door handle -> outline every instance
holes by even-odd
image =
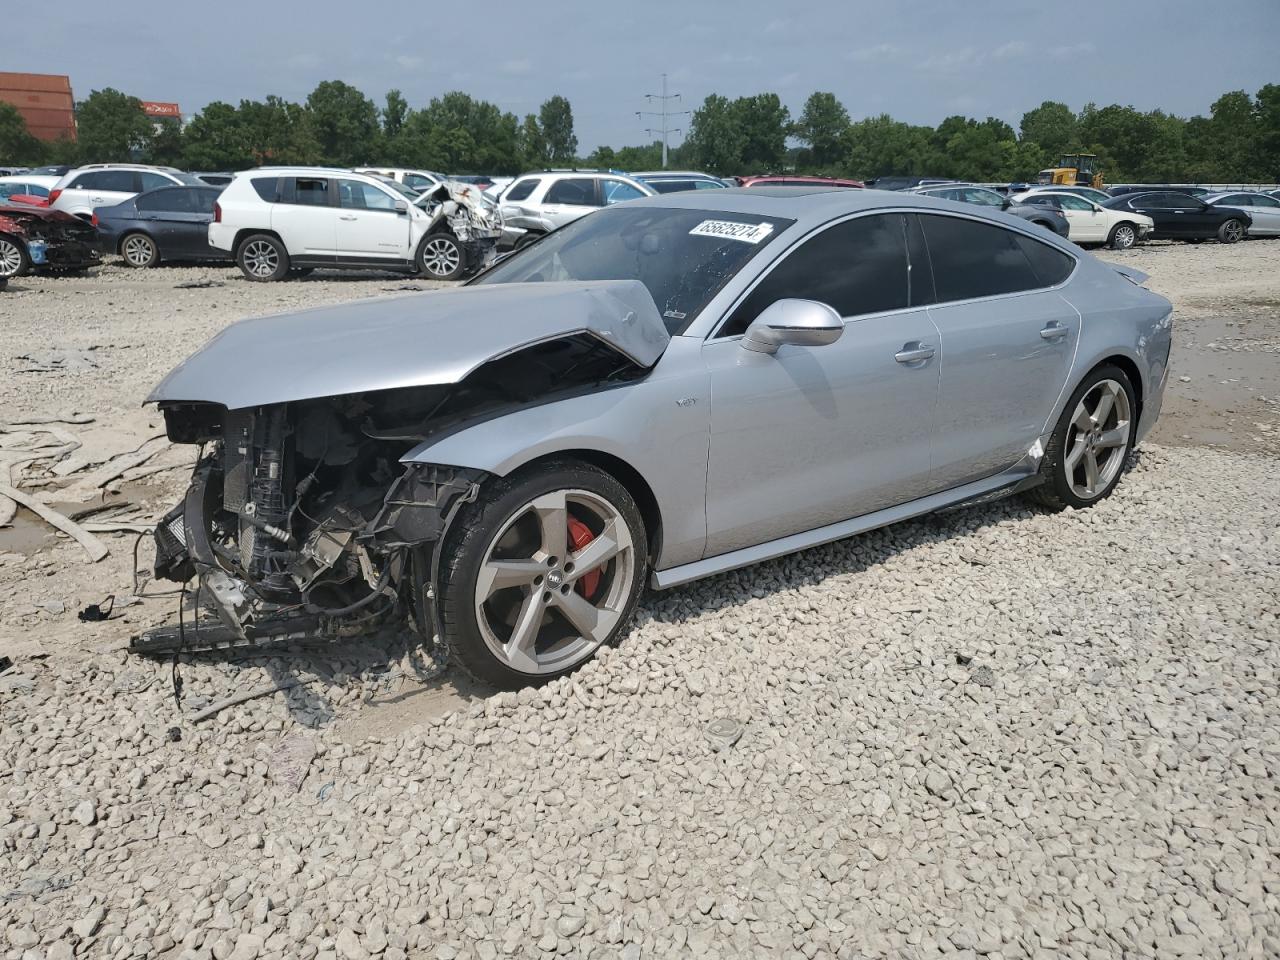
[[[354,215],[341,215],[338,219],[345,221],[354,221],[358,218]]]
[[[903,349],[895,354],[895,360],[900,363],[907,364],[931,359],[935,354],[935,349],[931,346],[917,342],[905,343]]]
[[[1065,326],[1055,321],[1042,328],[1040,332],[1041,339],[1050,340],[1055,340],[1064,337],[1069,333],[1069,329]]]

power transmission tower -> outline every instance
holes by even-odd
[[[667,94],[667,73],[662,73],[662,94],[645,94],[646,101],[651,104],[657,100],[660,105],[660,111],[636,111],[637,117],[661,117],[661,128],[646,128],[645,132],[650,135],[660,134],[662,142],[662,168],[666,169],[668,161],[668,134],[673,133],[683,133],[682,128],[668,128],[668,118],[690,114],[690,110],[672,112],[668,110],[668,101],[680,99],[680,94]]]

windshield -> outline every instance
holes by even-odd
[[[376,179],[385,186],[412,201],[417,200],[419,196],[419,192],[395,180],[388,177],[376,176]]]
[[[699,209],[670,209],[648,206],[607,208],[579,219],[498,264],[474,281],[478,284],[586,280],[636,279],[645,284],[672,336],[681,334],[725,283],[794,220]]]
[[[188,173],[180,171],[171,171],[171,175],[182,184],[190,186],[208,186],[205,182],[194,176]]]

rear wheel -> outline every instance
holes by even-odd
[[[1091,372],[1072,395],[1052,436],[1040,469],[1045,482],[1029,491],[1031,497],[1051,509],[1084,508],[1110,496],[1118,482],[1136,435],[1136,402],[1132,384],[1122,369],[1104,364]]]
[[[492,480],[479,499],[460,513],[445,544],[440,594],[444,638],[453,662],[480,681],[506,689],[540,683],[571,672],[625,632],[641,592],[648,561],[644,523],[632,497],[615,478],[587,464],[566,460],[539,465],[508,478]]]
[[[138,268],[147,268],[155,266],[159,261],[158,249],[153,239],[145,234],[135,232],[125,236],[121,242],[120,251],[121,255],[128,266]]]
[[[1133,247],[1137,241],[1137,233],[1132,223],[1122,222],[1113,227],[1107,241],[1109,247],[1116,250],[1124,250]]]
[[[31,262],[25,246],[15,238],[7,236],[0,236],[0,277],[7,278],[25,275],[31,270]]]
[[[236,259],[238,265],[247,279],[257,282],[276,281],[288,275],[290,267],[288,254],[280,240],[270,235],[261,234],[248,236],[241,244],[237,252]]]
[[[464,252],[459,242],[449,233],[439,232],[426,236],[419,247],[418,262],[419,271],[432,279],[439,280],[455,280],[462,276],[466,266]]]
[[[1243,223],[1237,219],[1229,219],[1220,225],[1217,233],[1218,241],[1227,244],[1235,243],[1243,239],[1245,235],[1245,229]]]

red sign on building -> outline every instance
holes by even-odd
[[[142,101],[143,109],[147,116],[154,118],[169,118],[182,119],[179,104],[172,102]]]

